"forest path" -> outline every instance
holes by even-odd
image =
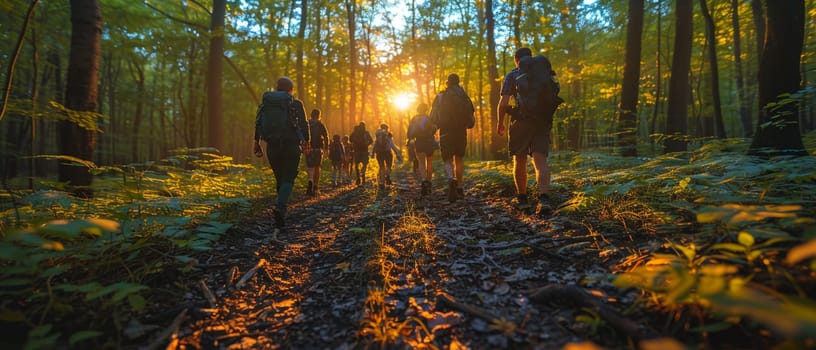
[[[448,202],[442,179],[436,179],[433,195],[421,197],[414,177],[396,171],[394,184],[384,191],[370,183],[363,187],[348,186],[329,189],[314,198],[295,196],[284,231],[273,234],[270,209],[245,219],[202,264],[205,268],[197,287],[186,296],[200,308],[191,311],[171,347],[204,349],[243,348],[339,349],[366,348],[376,344],[390,344],[399,347],[426,347],[451,348],[461,344],[471,348],[557,348],[570,341],[580,341],[591,325],[575,322],[574,309],[532,303],[530,296],[536,288],[551,284],[565,285],[606,274],[606,268],[583,256],[599,238],[558,240],[553,234],[576,231],[564,217],[541,219],[523,214],[510,205],[503,189],[466,183],[467,196],[453,203]],[[205,290],[211,290],[215,300],[208,308]],[[577,260],[564,256],[575,252]],[[611,337],[619,342],[626,338]]]

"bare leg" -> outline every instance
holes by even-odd
[[[534,152],[532,156],[533,156],[533,161],[536,173],[536,178],[540,194],[549,195],[550,189],[550,172],[547,159],[547,156],[542,153],[538,152]]]
[[[514,177],[516,189],[518,195],[526,195],[527,191],[527,155],[514,155]]]

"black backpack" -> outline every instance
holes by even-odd
[[[471,128],[475,125],[474,108],[471,100],[460,86],[452,86],[447,89],[438,95],[437,100],[432,110],[433,118],[441,129]]]
[[[375,139],[374,143],[373,150],[376,154],[385,154],[388,150],[388,133],[380,130],[375,133]]]
[[[350,136],[350,140],[355,150],[366,150],[367,148],[372,142],[370,134],[361,126],[356,126],[354,130]]]
[[[289,141],[297,143],[299,139],[298,135],[299,131],[297,125],[294,121],[294,100],[292,96],[286,92],[282,91],[268,91],[263,94],[262,102],[258,109],[256,117],[256,127],[261,138],[268,143],[278,144]]]
[[[524,117],[531,117],[551,120],[557,107],[565,101],[558,96],[560,90],[560,86],[556,80],[550,61],[544,55],[538,55],[533,57],[529,56],[522,57],[519,62],[519,74],[516,79],[518,90],[517,101],[519,110]]]

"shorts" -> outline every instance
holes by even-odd
[[[368,164],[369,160],[369,155],[367,150],[355,150],[353,154],[354,163],[356,164],[359,163]]]
[[[511,156],[531,155],[533,153],[542,153],[546,156],[548,155],[551,135],[552,122],[540,122],[534,119],[526,118],[527,119],[512,120],[509,129],[509,137],[508,150]]]
[[[467,138],[467,134],[466,129],[456,129],[454,130],[440,130],[440,152],[443,160],[449,160],[454,156],[463,157],[465,153]]]
[[[306,164],[307,168],[313,168],[320,167],[322,160],[322,149],[312,149],[306,156]]]
[[[432,138],[417,138],[415,142],[415,153],[423,153],[428,155],[432,155],[434,151],[437,147],[436,141]]]

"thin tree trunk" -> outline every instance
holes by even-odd
[[[224,31],[226,11],[226,0],[213,0],[213,10],[211,18],[210,45],[209,60],[207,73],[208,109],[208,144],[213,147],[219,150],[223,150],[224,144],[224,135],[223,126],[224,122],[223,107],[223,75],[224,37]]]
[[[731,0],[732,14],[733,40],[733,51],[734,57],[736,86],[738,98],[738,114],[742,130],[743,137],[751,137],[753,130],[751,115],[747,106],[748,102],[746,96],[744,79],[743,75],[742,58],[741,37],[739,15],[739,0]]]
[[[666,153],[686,151],[687,143],[687,133],[689,93],[690,93],[689,76],[691,57],[692,35],[693,28],[692,23],[692,13],[693,5],[691,0],[676,0],[676,31],[673,54],[672,71],[669,83],[669,89],[666,132],[667,138],[664,142],[664,149]]]
[[[618,147],[622,156],[637,156],[637,108],[640,72],[640,65],[644,8],[644,0],[629,0],[628,20],[625,59],[620,108],[618,116]]]
[[[705,33],[708,43],[708,53],[711,69],[711,83],[714,114],[714,119],[715,133],[716,137],[721,139],[726,137],[721,106],[721,99],[719,85],[719,73],[717,55],[716,26],[708,8],[706,0],[700,0],[700,3],[705,23]]]
[[[657,49],[655,53],[656,75],[655,104],[651,122],[649,135],[654,135],[656,132],[656,126],[661,104],[662,82],[661,46],[662,40],[662,0],[658,0],[657,7],[658,5],[657,22],[657,34],[656,43]],[[650,137],[652,149],[654,152],[654,138]]]
[[[305,72],[304,69],[304,50],[306,30],[308,23],[308,0],[301,0],[299,26],[297,39],[296,70],[296,82],[297,94],[301,99],[305,98],[306,94],[304,79]]]
[[[2,104],[0,104],[0,121],[2,120],[7,109],[9,97],[10,95],[16,63],[22,49],[26,32],[31,20],[35,8],[38,3],[38,0],[34,0],[29,6],[26,15],[24,23],[21,29],[15,49],[13,53],[11,61],[8,66]]]
[[[495,29],[495,22],[493,8],[493,0],[485,0],[485,20],[487,40],[487,62],[488,78],[490,82],[490,94],[489,99],[491,107],[498,106],[501,86],[500,86],[496,54]],[[496,113],[489,113],[491,117],[490,119],[491,141],[491,155],[492,159],[500,159],[500,151],[504,145],[504,139],[495,132],[495,128],[498,124],[498,117]]]
[[[345,4],[347,12],[347,18],[349,46],[349,78],[348,83],[349,87],[348,110],[349,122],[354,115],[358,115],[357,106],[357,66],[358,60],[356,40],[356,0],[345,0]]]

